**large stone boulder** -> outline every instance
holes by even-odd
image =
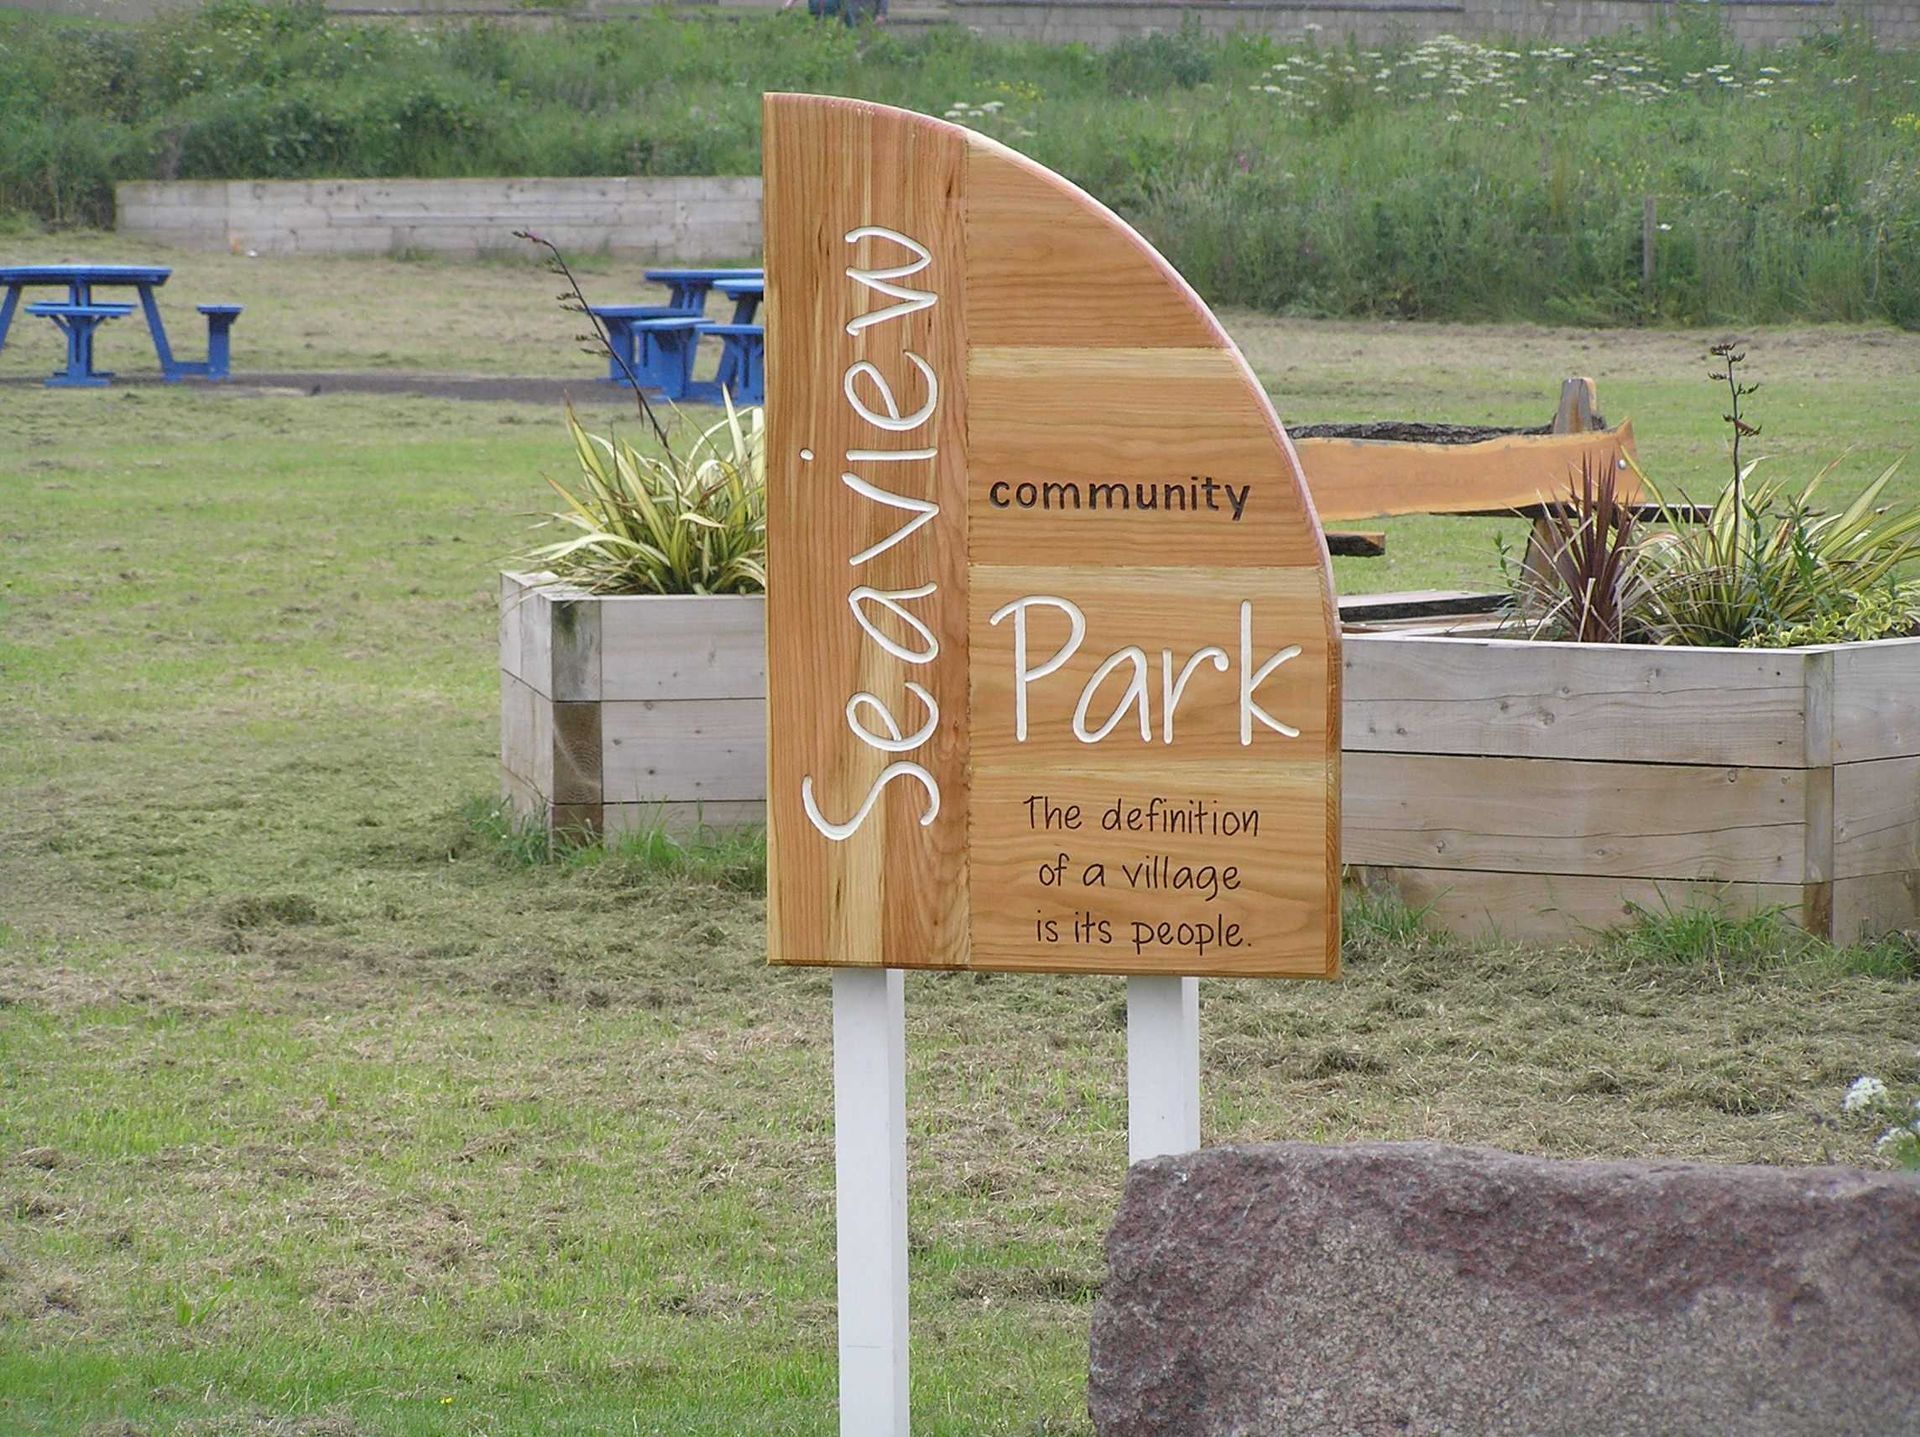
[[[1266,1434],[1634,1437],[1882,1437],[1920,1433],[1920,1179],[1851,1169],[1738,1167],[1664,1162],[1566,1162],[1426,1144],[1286,1145],[1215,1149],[1136,1165],[1107,1244],[1110,1273],[1093,1316],[1089,1406],[1099,1437],[1262,1437]]]

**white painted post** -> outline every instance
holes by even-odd
[[[836,968],[833,973],[833,1013],[840,1408],[840,1437],[908,1437],[908,1317],[904,998],[903,975],[899,969]]]
[[[1200,1096],[1198,980],[1192,977],[1129,977],[1128,982],[1128,1049],[1129,1163],[1167,1154],[1190,1152],[1200,1147]]]

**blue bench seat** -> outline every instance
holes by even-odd
[[[50,319],[65,335],[67,346],[67,363],[64,371],[55,373],[44,382],[51,387],[105,387],[112,377],[111,372],[98,371],[94,366],[94,337],[98,326],[106,321],[131,315],[134,305],[126,304],[44,301],[27,305],[29,314]]]
[[[610,350],[608,381],[615,384],[630,386],[629,373],[636,375],[651,369],[655,362],[652,332],[640,327],[643,321],[658,319],[700,319],[699,312],[680,309],[670,305],[619,305],[589,306],[589,312],[600,320],[605,329]]]
[[[197,310],[207,318],[208,332],[208,356],[205,362],[175,360],[167,369],[165,377],[169,382],[178,382],[191,376],[217,382],[228,378],[230,370],[230,332],[234,322],[244,309],[243,305],[227,303],[197,305]]]
[[[697,315],[674,313],[630,320],[626,324],[634,339],[634,359],[630,364],[631,378],[623,370],[613,382],[659,392],[668,399],[679,400],[687,397],[690,389],[695,351],[703,322]],[[620,371],[617,361],[613,367]]]

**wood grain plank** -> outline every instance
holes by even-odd
[[[602,697],[601,623],[608,606],[602,601],[576,590],[553,594],[547,612],[552,629],[550,641],[550,692],[557,703],[596,702]]]
[[[1885,934],[1920,930],[1920,866],[1902,870],[1836,880],[1832,885],[1832,939],[1837,943],[1850,943]]]
[[[1920,870],[1920,757],[1906,757],[1837,765],[1833,770],[1833,876],[1835,880]]]
[[[1338,961],[1339,677],[1337,620],[1325,545],[1291,446],[1242,358],[1191,291],[1139,237],[1073,186],[969,131],[868,104],[774,96],[767,105],[770,445],[770,846],[774,961],[1112,972],[1331,975]],[[1125,947],[1038,940],[1029,910],[1049,832],[1034,829],[1024,797],[1049,785],[1141,793],[1143,803],[1257,802],[1265,822],[1231,889],[1126,887],[1102,922],[1171,924]],[[1147,680],[1148,649],[1161,664],[1149,697],[1164,712],[1169,650],[1187,676],[1173,742],[1115,737],[1095,755],[1075,709],[1120,700],[1121,678],[1076,704],[1107,652]],[[1078,616],[1086,635],[1033,702],[1033,741],[1015,734],[1014,629],[992,615],[1052,596]],[[832,821],[850,813],[890,765],[924,749],[943,800],[932,826],[917,823],[926,797],[911,772],[843,832],[804,810],[802,780],[812,780]],[[845,287],[882,261],[897,265],[894,318],[851,323]],[[932,584],[913,611],[848,623],[849,587],[862,580],[882,590]],[[856,443],[857,393],[882,377],[888,422]],[[897,234],[852,260],[834,246],[861,224]],[[923,682],[937,712],[930,740],[917,728],[929,710],[902,700],[906,681]],[[813,460],[864,450],[822,474]],[[939,506],[909,528],[903,509]],[[1186,940],[1212,921],[1216,942]]]
[[[767,719],[764,699],[606,702],[601,707],[602,796],[606,802],[627,803],[726,801],[762,801],[766,792]]]
[[[501,677],[501,700],[500,719],[502,768],[528,785],[543,803],[551,799],[553,791],[551,724],[551,702],[531,685],[504,673]]]
[[[1195,759],[1147,772],[1136,762],[1036,770],[1030,765],[975,771],[973,872],[981,893],[995,897],[975,904],[972,967],[1020,971],[1174,972],[1205,976],[1328,976],[1328,916],[1324,872],[1325,768],[1311,756],[1296,765],[1273,759],[1232,767]]]
[[[603,599],[599,638],[602,697],[608,700],[761,699],[767,693],[765,600],[756,596],[636,596]]]
[[[552,741],[551,765],[552,777],[551,797],[556,804],[599,804],[602,799],[603,772],[601,723],[604,705],[596,702],[553,702],[549,707]]]
[[[958,963],[967,942],[965,713],[966,709],[966,135],[954,127],[855,102],[772,94],[765,102],[769,545],[768,698],[781,720],[769,734],[770,951],[775,961],[906,966]],[[939,646],[924,663],[903,659],[866,634],[849,600],[856,586],[901,594],[931,583],[934,590],[907,604]],[[850,734],[841,714],[856,694],[872,694],[911,733],[921,714],[904,685],[922,684],[942,715],[930,740],[909,757],[881,751]],[[909,237],[927,253],[926,267],[897,277],[936,301],[881,320],[896,299],[848,274],[849,269],[899,270],[916,262],[912,248],[882,236],[848,237],[875,225]],[[849,823],[893,762],[917,762],[939,787],[937,813],[917,780],[896,778],[857,829],[842,841],[827,837],[805,812],[803,783],[829,823]],[[895,495],[938,504],[937,517],[859,565],[853,564],[913,517],[846,484],[843,472]],[[921,652],[917,635],[868,605],[899,652]],[[862,461],[859,452],[937,450],[925,461]],[[918,426],[892,428],[882,380],[901,416],[933,410]]]
[[[973,759],[976,772],[1137,763],[1151,769],[1169,765],[1279,763],[1324,753],[1329,742],[1328,673],[1324,612],[1317,571],[1309,569],[1086,569],[975,565],[972,571]],[[1024,627],[1027,667],[1036,670],[1068,644],[1074,632],[1070,614],[1047,602],[1006,614],[1006,606],[1035,595],[1067,602],[1083,612],[1084,639],[1054,673],[1018,684],[1016,654]],[[1296,734],[1279,733],[1254,714],[1242,728],[1242,688],[1277,658],[1280,663],[1250,691],[1252,704]],[[1139,655],[1111,668],[1082,706],[1087,687],[1114,654],[1132,649]],[[1076,735],[1077,716],[1084,732],[1098,733],[1124,706],[1125,716],[1096,744]],[[1028,736],[1018,737],[1019,690],[1024,690]],[[1166,700],[1169,686],[1177,692],[1170,741]]]
[[[660,831],[682,840],[764,827],[766,807],[762,801],[720,801],[637,803],[609,803],[604,805],[602,828],[608,836],[617,838],[636,833]]]
[[[1920,638],[1828,646],[1833,655],[1833,762],[1846,763],[1920,754]]]
[[[967,228],[969,327],[975,344],[1146,347],[1170,349],[1219,347],[1221,334],[1212,317],[1178,274],[1106,207],[1024,157],[977,136],[969,154]]]
[[[969,530],[976,549],[1002,564],[1318,566],[1322,548],[1302,492],[1275,444],[1269,417],[1248,400],[1245,375],[1238,355],[1223,349],[974,348],[969,366],[970,442]],[[1204,416],[1204,434],[1196,433],[1196,416]]]
[[[1343,852],[1348,863],[1532,873],[1798,884],[1805,871],[1805,771],[1350,752],[1346,759]]]
[[[505,572],[501,576],[498,627],[499,651],[499,669],[503,675],[522,678],[523,651],[520,606],[520,597],[527,585],[517,573]]]
[[[1660,914],[1704,909],[1738,917],[1777,911],[1790,921],[1799,921],[1803,890],[1792,884],[1720,883],[1414,867],[1360,866],[1352,874],[1364,888],[1389,890],[1437,927],[1467,938],[1542,943],[1592,943],[1610,930],[1632,925],[1642,913]]]
[[[1628,754],[1641,762],[1799,767],[1805,759],[1805,658],[1801,651],[1687,650],[1385,634],[1349,636],[1343,650],[1346,703],[1344,741],[1348,750],[1606,760]]]

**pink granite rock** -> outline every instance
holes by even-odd
[[[1566,1162],[1426,1144],[1217,1148],[1134,1167],[1107,1245],[1110,1273],[1094,1313],[1089,1403],[1099,1437],[1209,1437],[1550,1434],[1554,1437],[1886,1437],[1920,1433],[1920,1178],[1847,1169],[1738,1167],[1668,1162]]]

